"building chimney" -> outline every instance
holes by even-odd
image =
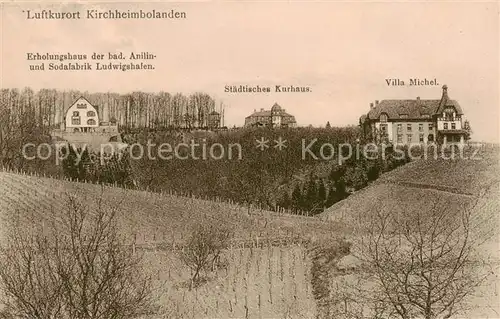
[[[379,103],[379,100],[375,100],[375,105],[376,107]]]
[[[260,111],[263,112],[264,110],[264,108],[261,108]]]
[[[420,97],[418,95],[416,99],[418,101],[420,101]]]
[[[447,89],[448,89],[447,85],[443,85],[442,90],[443,88],[443,94],[447,94]]]
[[[374,103],[370,103],[370,109],[373,109],[374,105]]]
[[[447,85],[443,85],[442,89],[443,91],[442,95],[442,99],[441,100],[445,102],[448,100],[449,100],[448,94],[447,91],[448,88]]]

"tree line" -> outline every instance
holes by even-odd
[[[79,98],[83,96],[93,105],[97,107],[101,120],[116,122],[123,130],[141,128],[155,129],[178,128],[203,128],[209,126],[209,114],[215,111],[223,115],[224,111],[221,104],[217,105],[215,99],[205,92],[197,92],[187,95],[180,93],[156,92],[157,93],[139,91],[123,94],[109,92],[105,93],[93,93],[74,90],[62,91],[54,89],[42,89],[36,92],[28,87],[21,90],[17,89],[2,89],[0,95],[0,116],[13,125],[18,124],[21,117],[29,113],[35,126],[39,127],[56,128],[64,119],[65,111]]]
[[[411,160],[407,148],[402,148],[400,155],[396,155],[393,148],[386,148],[382,157],[381,149],[376,151],[376,157],[371,154],[361,154],[360,158],[349,158],[341,165],[334,163],[331,168],[327,177],[321,177],[313,173],[309,173],[306,180],[295,184],[291,188],[285,189],[278,203],[278,206],[296,213],[306,212],[310,215],[318,214],[334,204],[346,198],[353,192],[361,189],[365,187],[371,182],[376,180],[383,173],[405,164]]]
[[[211,199],[229,200],[244,205],[251,205],[274,211],[285,209],[293,213],[314,215],[346,197],[351,193],[364,187],[371,181],[376,180],[381,173],[390,170],[405,163],[410,156],[398,156],[394,150],[386,149],[382,158],[382,151],[378,157],[373,156],[349,157],[339,166],[339,153],[327,160],[310,156],[303,156],[301,144],[316,141],[310,148],[311,153],[318,157],[324,144],[329,143],[337,150],[341,144],[358,145],[360,132],[358,127],[351,126],[340,128],[297,128],[291,129],[249,128],[212,134],[175,136],[164,133],[146,132],[125,136],[125,142],[145,145],[148,141],[153,145],[151,153],[156,153],[158,144],[166,143],[173,145],[190,140],[206,144],[208,149],[212,143],[219,143],[223,145],[237,144],[241,145],[242,159],[191,159],[151,160],[145,157],[131,162],[133,175],[139,186],[147,189],[161,191],[171,191]],[[271,146],[263,151],[256,147],[256,141],[262,138],[269,141]],[[280,138],[286,141],[287,147],[281,150],[273,147],[272,143]],[[325,157],[330,156],[324,152]]]

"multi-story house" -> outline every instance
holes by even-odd
[[[91,104],[85,97],[79,97],[66,111],[64,122],[60,122],[60,131],[77,133],[112,132],[118,132],[118,127],[115,121],[108,122],[108,106],[106,105],[102,108],[100,113],[98,106]]]
[[[376,101],[370,104],[370,110],[367,114],[360,117],[360,125],[366,138],[373,141],[397,144],[406,144],[427,143],[436,142],[440,144],[445,144],[449,143],[458,144],[463,144],[467,133],[462,109],[457,101],[450,99],[448,95],[448,89],[445,84],[442,88],[442,94],[441,99],[429,100],[420,99],[419,97],[413,100],[388,100]]]
[[[259,111],[253,110],[255,112],[245,118],[245,127],[263,126],[278,127],[295,127],[296,125],[295,117],[287,112],[276,103],[271,107],[271,110],[264,110],[263,108]]]
[[[93,105],[86,99],[84,97],[80,97],[79,99],[74,102],[66,112],[65,125],[66,129],[69,129],[80,132],[88,132],[94,129],[99,127],[99,116],[98,112],[97,107]]]

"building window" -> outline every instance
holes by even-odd
[[[77,104],[77,106],[78,109],[83,109],[87,108],[87,105],[84,103],[81,103]]]
[[[451,123],[451,129],[454,129],[452,130],[456,129],[456,123]]]
[[[443,114],[444,112],[444,117],[449,120],[453,118],[455,114],[455,109],[452,107],[448,107],[444,110]]]
[[[386,113],[382,113],[380,116],[380,122],[384,123],[387,122],[388,117]]]
[[[88,125],[93,125],[91,126],[96,125],[96,121],[93,119],[89,119],[87,122]]]
[[[73,117],[78,117],[79,116],[79,112],[77,111],[73,111]]]
[[[387,124],[381,124],[380,126],[380,130],[383,132],[387,132]]]
[[[424,141],[424,134],[419,134],[419,142],[423,143]]]
[[[428,126],[428,128],[430,131],[433,130],[433,123],[429,123]]]
[[[411,143],[412,141],[412,134],[407,134],[407,143]]]
[[[96,113],[93,111],[88,111],[87,113],[87,117],[92,117],[96,116]]]
[[[444,129],[447,130],[448,128],[448,123],[444,123],[443,126],[444,124]]]
[[[429,134],[428,136],[428,140],[429,142],[433,142],[434,140],[434,135],[433,134]]]
[[[397,124],[397,131],[402,131],[402,124]]]
[[[412,124],[407,124],[407,131],[412,131]]]
[[[419,124],[419,132],[423,132],[423,124]]]
[[[72,118],[72,125],[79,125],[81,124],[80,119],[81,118]]]
[[[397,143],[403,143],[403,135],[402,134],[398,134],[397,137]]]

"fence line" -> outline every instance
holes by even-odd
[[[134,187],[120,186],[116,183],[100,183],[86,180],[80,181],[78,179],[74,180],[63,176],[49,176],[44,173],[42,174],[37,172],[14,169],[10,169],[0,165],[0,172],[11,174],[41,178],[61,181],[66,182],[75,182],[83,184],[89,184],[118,189],[123,189],[146,193],[145,195],[166,197],[168,196],[181,197],[201,201],[224,204],[231,206],[237,210],[247,210],[248,215],[255,215],[260,216],[266,214],[270,216],[280,217],[284,216],[296,219],[313,220],[318,220],[313,216],[309,216],[307,212],[301,211],[295,211],[277,206],[276,211],[268,210],[264,209],[262,205],[255,205],[253,204],[243,205],[232,200],[228,199],[222,199],[218,196],[211,198],[207,196],[198,196],[185,192],[179,192],[170,189],[168,190],[153,191],[148,188],[150,187]],[[136,184],[134,180],[134,185]]]

